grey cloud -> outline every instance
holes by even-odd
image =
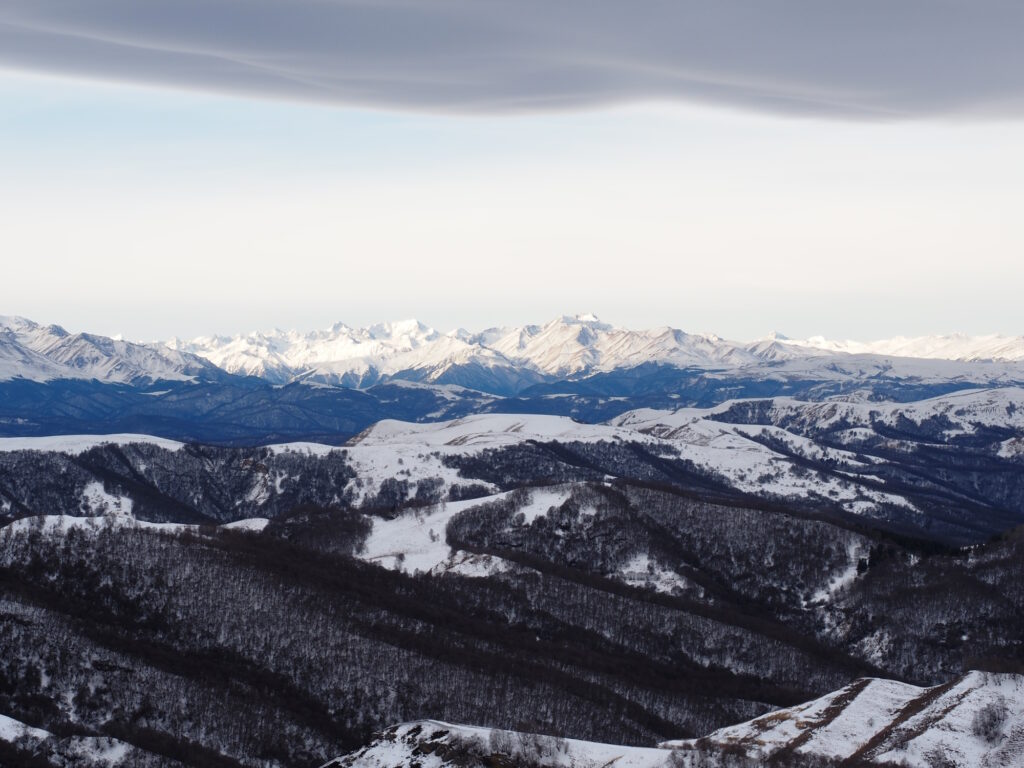
[[[992,0],[633,0],[136,0],[0,0],[0,67],[340,104],[463,112],[497,112],[562,109],[645,100],[699,101],[762,110],[874,119],[939,115],[1024,116],[1024,2]]]

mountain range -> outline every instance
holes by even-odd
[[[542,325],[490,328],[476,333],[461,329],[443,334],[415,320],[355,328],[339,323],[326,330],[303,334],[291,331],[197,338],[191,341],[172,340],[166,346],[175,351],[199,356],[232,373],[254,375],[278,383],[301,380],[361,388],[392,378],[426,382],[460,384],[496,394],[513,394],[532,383],[554,379],[577,378],[653,364],[682,369],[752,372],[769,365],[785,375],[808,376],[828,370],[834,375],[869,375],[875,373],[936,378],[970,375],[971,368],[911,363],[911,359],[956,362],[1019,363],[1024,360],[1024,337],[976,337],[957,336],[896,339],[865,344],[814,339],[795,342],[777,334],[752,342],[733,342],[714,335],[692,334],[670,327],[636,331],[613,327],[590,314],[560,317]],[[986,366],[982,376],[1019,375],[1019,366]]]
[[[133,509],[147,521],[224,524],[247,518],[273,519],[289,507],[308,501],[297,476],[339,474],[329,496],[315,502],[394,507],[440,499],[460,501],[471,486],[475,495],[502,493],[545,478],[549,484],[615,478],[700,489],[705,496],[745,503],[777,502],[789,508],[933,541],[961,544],[977,543],[1024,522],[1024,389],[1006,388],[958,393],[907,404],[844,402],[809,403],[786,398],[732,401],[708,409],[632,410],[601,424],[585,424],[560,415],[480,413],[428,424],[384,419],[351,438],[343,448],[345,461],[331,460],[335,446],[305,442],[240,449],[262,471],[222,471],[199,465],[185,469],[189,454],[184,443],[143,435],[0,437],[0,520],[32,510],[49,513],[96,508],[95,494],[86,488],[122,487],[113,506]],[[442,566],[448,555],[447,546],[381,521],[379,538],[385,551],[394,549],[396,535],[427,560],[405,559],[405,567],[429,571]],[[232,490],[203,492],[177,478],[181,474],[201,476],[212,472],[207,486]],[[297,453],[310,465],[300,472],[288,467]],[[214,463],[242,461],[229,449]],[[52,477],[41,492],[32,478]],[[559,445],[550,456],[536,446]],[[551,502],[569,491],[550,491]]]
[[[735,342],[713,335],[692,334],[669,327],[638,331],[612,327],[592,315],[562,316],[543,325],[491,328],[476,333],[461,329],[443,334],[415,320],[353,328],[340,322],[325,330],[306,333],[279,330],[232,336],[212,336],[161,343],[137,343],[85,333],[72,334],[57,325],[42,325],[20,317],[0,317],[0,378],[33,380],[84,379],[130,384],[209,379],[220,373],[257,377],[278,385],[299,381],[362,389],[392,379],[438,384],[456,384],[498,395],[516,394],[531,385],[653,365],[760,377],[825,378],[865,378],[877,375],[932,381],[951,380],[987,382],[1024,376],[1024,337],[954,335],[895,339],[864,343],[816,338],[794,341],[776,333],[752,342]]]
[[[197,356],[178,352],[159,344],[142,344],[86,333],[71,333],[56,325],[42,325],[21,317],[0,317],[0,380],[20,379],[39,382],[63,379],[86,380],[137,385],[160,381],[189,381],[202,378],[215,378],[220,371],[215,365]]]
[[[984,359],[992,340],[958,345],[962,361],[832,349],[776,338],[745,345],[675,331],[623,332],[584,315],[534,327],[441,335],[416,323],[264,337],[252,352],[243,339],[142,345],[7,318],[0,343],[0,699],[0,764],[140,768],[304,768],[324,764],[382,768],[621,766],[683,768],[1017,765],[1023,752],[1024,361]]]

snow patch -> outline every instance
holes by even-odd
[[[128,496],[117,496],[107,492],[101,482],[92,482],[87,485],[82,492],[81,509],[85,516],[98,516],[109,515],[132,518],[133,502]]]
[[[223,529],[234,530],[239,530],[253,532],[262,532],[270,522],[269,518],[257,517],[245,519],[223,524],[219,527]]]

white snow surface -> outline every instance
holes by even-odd
[[[363,549],[357,556],[361,559],[410,573],[443,570],[443,566],[453,553],[445,539],[445,528],[449,520],[460,512],[477,505],[501,498],[506,494],[500,494],[484,498],[449,502],[403,512],[391,519],[374,518],[372,529]]]
[[[42,729],[32,727],[27,725],[7,716],[0,714],[0,740],[11,742],[26,737],[32,740],[42,740],[52,737],[52,734]]]
[[[528,440],[545,441],[585,441],[645,439],[634,431],[601,424],[584,424],[563,416],[528,414],[481,414],[444,422],[418,423],[384,420],[374,425],[352,440],[350,444],[363,447],[406,444],[458,452],[475,452],[480,449],[517,444]]]
[[[448,502],[405,511],[390,519],[373,518],[373,527],[363,549],[356,557],[393,569],[409,573],[430,572],[437,574],[448,572],[471,576],[485,576],[506,570],[509,565],[497,557],[476,555],[451,548],[446,541],[445,532],[448,521],[461,512],[471,508],[506,498],[509,493],[500,493],[481,498]],[[518,511],[524,514],[524,524],[528,524],[552,507],[561,505],[571,495],[572,485],[528,489],[528,500]]]
[[[219,527],[224,529],[235,530],[240,530],[254,532],[261,532],[271,521],[267,518],[258,517],[245,519],[223,524]]]
[[[139,520],[128,513],[116,509],[104,514],[78,515],[55,514],[31,516],[17,519],[0,528],[0,534],[14,535],[35,530],[48,534],[62,534],[72,529],[97,532],[107,528],[131,528],[168,533],[181,533],[187,531],[198,534],[203,526],[194,524],[174,523],[161,523]],[[253,532],[257,533],[263,530],[270,521],[265,518],[249,518],[219,525],[220,528]]]
[[[854,513],[869,511],[879,505],[894,505],[913,511],[913,505],[902,497],[846,481],[839,477],[805,470],[787,456],[759,442],[758,437],[769,436],[780,440],[797,456],[835,459],[835,468],[855,471],[866,466],[854,453],[819,445],[811,440],[773,426],[734,424],[711,420],[707,417],[728,408],[730,403],[710,409],[681,409],[677,411],[653,411],[649,409],[627,412],[610,423],[635,430],[639,434],[655,436],[677,449],[681,458],[688,460],[739,490],[768,497],[789,498],[826,498]]]
[[[82,496],[81,509],[86,516],[98,516],[107,515],[131,518],[133,503],[129,497],[115,495],[107,492],[101,482],[96,481],[88,484],[83,491]]]
[[[444,422],[416,423],[388,420],[379,422],[351,440],[344,450],[359,479],[356,494],[357,503],[365,501],[377,493],[382,482],[390,478],[407,481],[412,484],[425,480],[441,479],[445,490],[458,483],[489,484],[462,478],[458,471],[444,464],[444,456],[476,454],[486,449],[516,445],[529,440],[545,442],[566,441],[637,440],[655,444],[657,440],[635,431],[599,424],[582,424],[567,417],[529,414],[482,414]],[[316,451],[305,443],[302,450]]]
[[[692,585],[686,579],[673,571],[662,566],[652,559],[649,554],[643,553],[633,557],[619,569],[616,578],[628,585],[633,586],[652,588],[656,591],[667,594],[678,594],[687,590]]]
[[[0,452],[21,451],[45,451],[77,455],[94,447],[111,444],[116,445],[126,445],[138,443],[152,444],[167,450],[176,451],[183,447],[183,443],[168,439],[142,434],[122,433],[120,434],[92,435],[65,435],[30,437],[0,437]]]

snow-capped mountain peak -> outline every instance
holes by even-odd
[[[436,339],[439,335],[437,331],[415,319],[402,320],[404,321],[378,323],[371,326],[367,329],[368,336],[376,340],[403,343],[412,347]]]
[[[749,377],[768,375],[824,378],[884,375],[922,379],[965,379],[965,369],[946,370],[941,361],[948,359],[961,363],[998,360],[1010,363],[1024,360],[1024,338],[958,336],[862,343],[829,341],[819,337],[796,341],[776,332],[752,343],[734,342],[713,334],[693,334],[668,326],[645,330],[628,330],[602,322],[594,313],[560,316],[544,324],[489,328],[478,333],[462,328],[444,334],[417,320],[380,323],[361,329],[338,323],[325,330],[305,333],[279,331],[171,342],[170,347],[200,355],[230,372],[261,376],[279,384],[296,379],[349,386],[368,386],[385,379],[400,378],[486,388],[499,382],[503,394],[516,391],[515,387],[553,378],[579,377],[653,363],[683,369],[730,371]],[[984,384],[1006,371],[985,372]],[[486,382],[475,377],[472,370],[486,370]]]
[[[929,384],[1015,385],[1024,382],[1024,337],[949,335],[869,342],[831,341],[818,336],[796,341],[776,332],[751,343],[731,341],[713,334],[690,333],[668,326],[635,331],[604,323],[594,314],[563,315],[543,324],[490,328],[477,332],[462,328],[445,333],[415,319],[378,323],[361,329],[341,322],[313,332],[277,330],[173,340],[160,344],[141,344],[85,333],[71,333],[56,325],[45,326],[20,317],[0,317],[0,377],[46,381],[63,378],[93,379],[123,383],[190,379],[199,375],[227,373],[260,377],[275,385],[298,381],[363,389],[384,381],[401,380],[432,384],[453,384],[504,396],[518,393],[528,386],[654,365],[746,380],[861,382],[879,377]]]
[[[93,379],[106,382],[129,383],[190,380],[202,375],[215,375],[220,373],[214,365],[204,359],[161,344],[153,345],[135,343],[88,333],[71,333],[57,325],[42,325],[20,317],[1,317],[0,322],[0,379],[20,378],[37,381],[60,379]]]

